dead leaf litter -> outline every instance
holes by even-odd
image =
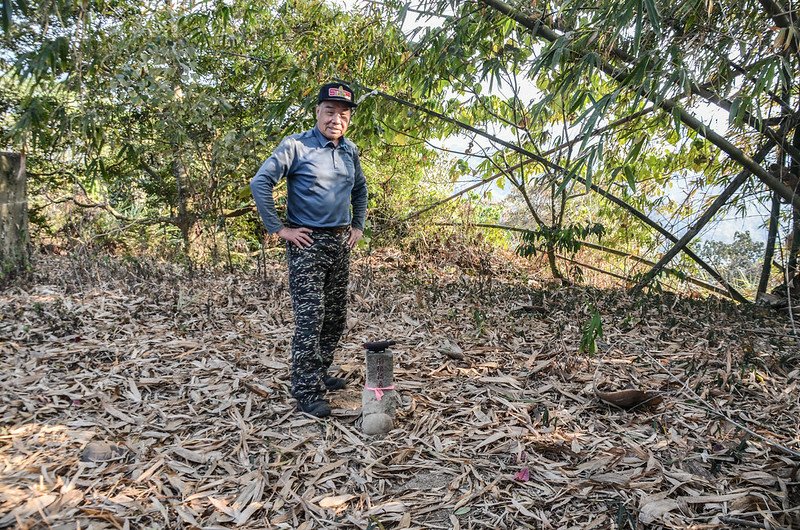
[[[320,421],[296,412],[288,390],[288,359],[293,326],[284,264],[276,259],[254,273],[192,275],[166,267],[82,265],[68,258],[42,258],[30,281],[13,283],[0,293],[0,469],[0,528],[494,528],[728,528],[734,523],[766,528],[800,528],[799,346],[786,314],[762,308],[735,308],[723,302],[666,296],[632,299],[622,292],[570,287],[544,290],[502,266],[479,274],[448,265],[417,265],[401,252],[386,250],[358,258],[353,265],[350,316],[336,363],[339,375],[351,380],[347,389],[331,394],[333,418]],[[359,428],[360,388],[363,383],[363,341],[395,338],[395,381],[401,398],[395,429],[381,439],[363,436]],[[595,356],[579,354],[582,325],[591,318],[590,306],[602,316],[603,336]]]

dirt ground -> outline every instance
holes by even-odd
[[[666,295],[631,299],[623,291],[543,285],[536,276],[495,259],[476,274],[448,263],[422,263],[399,251],[384,250],[354,261],[347,333],[335,360],[338,373],[350,379],[348,389],[331,394],[333,417],[321,421],[296,412],[288,391],[288,362],[292,323],[284,265],[278,258],[253,272],[203,274],[137,260],[40,257],[32,274],[3,287],[0,303],[0,528],[100,529],[105,528],[422,528],[800,528],[800,345],[790,313]],[[361,434],[359,423],[365,340],[395,339],[395,377],[399,400],[395,429],[380,439]],[[596,354],[579,353],[582,331],[596,309],[603,323]],[[633,408],[626,410],[610,403],[624,390],[638,390]]]

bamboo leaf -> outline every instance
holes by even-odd
[[[644,0],[644,4],[646,8],[650,24],[658,37],[660,37],[661,33],[660,16],[658,12],[657,7],[654,0]]]
[[[730,107],[728,115],[728,123],[732,124],[737,121],[737,117],[738,117],[742,102],[742,97],[737,97],[733,99]]]
[[[2,26],[4,33],[8,34],[10,29],[12,14],[12,0],[2,0]]]
[[[677,106],[672,109],[672,115],[675,133],[676,132],[680,137],[681,133],[681,123],[680,110]]]
[[[636,192],[636,177],[634,168],[627,164],[623,166],[623,172],[626,178],[628,184],[632,192]]]
[[[640,140],[636,142],[631,150],[625,160],[626,163],[630,163],[636,160],[639,155],[644,144],[647,138],[643,136]]]

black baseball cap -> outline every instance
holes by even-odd
[[[351,107],[352,108],[357,106],[354,100],[353,91],[348,85],[341,83],[327,83],[320,88],[318,99],[318,104],[324,101],[335,101],[343,103]]]

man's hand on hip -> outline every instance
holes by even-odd
[[[358,242],[363,236],[363,231],[359,229],[351,227],[350,234],[348,240],[348,248],[353,249]]]
[[[293,228],[283,227],[277,233],[278,236],[287,241],[290,242],[299,248],[306,248],[312,245],[313,241],[311,236],[312,230],[306,227]]]

